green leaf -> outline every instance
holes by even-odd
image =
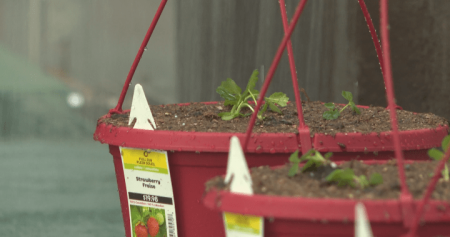
[[[325,154],[324,157],[324,158],[328,160],[333,154],[332,152],[329,152]]]
[[[287,101],[288,103],[289,99],[286,95],[285,93],[280,92],[276,92],[274,93],[268,97],[265,98],[265,101],[268,102],[274,103],[282,107],[288,106],[287,105]]]
[[[442,148],[444,151],[445,153],[448,149],[450,144],[450,135],[449,135],[445,137],[444,138],[442,142]]]
[[[288,176],[291,177],[296,176],[294,175],[298,172],[299,164],[297,163],[293,163],[291,167],[288,172]]]
[[[373,173],[370,178],[369,180],[369,184],[372,186],[379,185],[377,184],[382,184],[383,182],[383,178],[381,174],[377,173]]]
[[[311,157],[312,160],[315,160],[321,163],[325,161],[325,160],[321,154],[320,152],[316,151],[315,151],[313,155]]]
[[[217,115],[223,119],[221,120],[230,120],[234,118],[239,116],[239,113],[223,112],[222,112]]]
[[[428,155],[433,159],[438,161],[442,159],[444,157],[444,153],[443,153],[439,150],[435,148],[433,148],[428,150]]]
[[[142,215],[143,219],[143,220],[147,220],[151,215],[152,217],[152,215],[151,211],[144,211]]]
[[[254,70],[250,78],[246,88],[243,94],[243,97],[246,97],[248,94],[250,90],[253,93],[252,89],[253,90],[258,80],[258,76],[259,74],[258,70]]]
[[[326,177],[326,180],[330,182],[338,182],[338,186],[342,186],[349,185],[353,187],[354,187],[354,180],[355,176],[353,170],[349,168],[348,168],[344,170],[340,169],[337,169],[331,173]]]
[[[131,205],[130,210],[131,214],[131,218],[133,227],[140,221],[140,222],[144,223],[142,216],[138,207],[136,206]]]
[[[281,110],[273,103],[272,102],[268,102],[269,106],[269,107],[271,110],[280,114],[282,114]]]
[[[259,91],[255,89],[253,89],[249,91],[253,94],[254,97],[255,95],[256,99],[259,95]]]
[[[351,92],[346,91],[342,91],[342,96],[347,100],[350,102],[351,101],[353,101],[353,96]]]
[[[231,78],[227,78],[227,80],[222,82],[220,86],[216,89],[216,91],[220,96],[226,100],[233,101],[238,101],[240,98],[241,89]]]
[[[314,149],[310,149],[307,153],[303,154],[301,154],[303,155],[299,158],[300,162],[306,160],[311,159],[311,155],[316,152]]]
[[[260,110],[258,114],[258,115],[260,118],[261,120],[263,118],[262,114],[267,110],[268,105],[266,102]]]
[[[238,103],[238,101],[236,100],[225,100],[224,104],[225,106],[230,105],[237,105]]]
[[[329,103],[325,103],[324,106],[329,109],[332,110],[336,107],[335,106],[334,103],[330,102]]]
[[[311,167],[319,167],[324,164],[325,164],[326,160],[321,154],[320,152],[313,150],[312,150],[314,154],[312,155],[302,156],[301,160],[308,160],[306,164],[304,166],[302,170],[303,171],[304,171]]]
[[[298,162],[296,163],[300,162],[300,159],[298,157],[299,150],[296,150],[295,152],[290,155],[289,160],[291,162]]]
[[[316,161],[318,160],[312,159],[311,159],[307,161],[304,165],[302,169],[302,173],[303,172],[312,167],[318,167],[323,163]]]
[[[361,114],[361,113],[358,107],[357,108],[355,104],[352,100],[350,103],[349,101],[350,107],[351,105],[353,112],[354,110],[357,114]]]
[[[369,182],[366,177],[367,176],[362,175],[357,178],[359,184],[362,189],[363,189],[369,186]]]
[[[338,180],[341,175],[343,171],[342,169],[337,169],[335,170],[326,177],[326,180],[329,182],[338,181]]]
[[[327,120],[333,120],[338,118],[340,114],[338,110],[328,110],[330,111],[325,111],[323,114],[323,118]]]

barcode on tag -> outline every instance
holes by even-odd
[[[168,214],[168,221],[169,233],[169,237],[176,237],[174,223],[173,212],[172,214]]]

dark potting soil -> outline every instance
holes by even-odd
[[[200,103],[192,103],[188,106],[168,105],[150,106],[156,123],[157,130],[187,131],[208,132],[236,132],[245,133],[251,116],[245,117],[239,117],[229,121],[224,121],[216,115],[221,112],[230,111],[232,106],[224,106],[222,101],[215,104],[207,105]],[[381,132],[391,130],[389,111],[382,107],[371,107],[367,109],[360,109],[361,114],[354,113],[350,108],[346,108],[336,120],[326,120],[322,118],[323,112],[327,110],[320,101],[302,103],[305,121],[310,129],[311,136],[315,133],[321,133],[333,135],[339,132],[344,133],[359,132],[364,134],[372,132]],[[297,133],[298,119],[295,103],[291,102],[286,107],[281,108],[282,114],[275,113],[269,110],[264,114],[266,118],[262,121],[257,120],[253,132],[262,133],[277,133],[281,132],[290,133]],[[440,126],[448,125],[447,120],[431,113],[415,113],[403,110],[397,110],[397,117],[400,130],[434,129]],[[123,114],[112,114],[110,118],[103,118],[98,122],[120,126],[128,127],[129,113]],[[248,113],[252,112],[247,108],[243,108],[240,113]],[[337,108],[340,109],[344,106],[336,105]]]
[[[381,174],[383,178],[383,183],[375,186],[362,189],[357,187],[339,186],[333,182],[328,182],[324,179],[334,170],[329,166],[327,167],[323,166],[311,172],[301,172],[301,168],[293,178],[287,176],[290,165],[288,164],[278,169],[272,169],[267,166],[263,166],[251,168],[251,172],[254,194],[292,196],[323,198],[364,199],[398,199],[400,194],[400,184],[399,182],[396,161],[391,159],[387,164],[369,165],[365,164],[360,161],[353,160],[342,164],[336,168],[352,168],[356,176],[364,175],[368,177],[375,172]],[[431,178],[430,174],[435,172],[434,170],[438,163],[437,161],[431,161],[429,162],[418,162],[410,164],[405,164],[405,169],[407,184],[411,193],[415,199],[421,198]],[[432,195],[432,199],[441,200],[450,200],[450,182],[446,182],[441,179],[437,184],[435,190]],[[207,191],[214,187],[220,190],[229,190],[229,185],[225,184],[222,176],[218,176],[208,181],[205,185]]]

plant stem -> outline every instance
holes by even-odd
[[[348,104],[342,108],[339,112],[339,113],[343,113],[342,112],[345,108],[349,106],[349,104]]]
[[[238,113],[237,114],[239,113],[241,108],[242,108],[244,101],[242,101],[238,106],[234,113],[234,114]]]
[[[253,99],[255,103],[255,106],[257,106],[257,100],[256,99],[250,90],[248,90],[250,95]]]
[[[249,104],[245,104],[246,106],[252,110],[253,113],[254,111],[254,110]]]
[[[230,113],[233,113],[231,114],[235,113],[237,107],[238,106],[234,105],[231,110]]]
[[[448,166],[446,165],[444,166],[443,175],[442,173],[444,180],[444,181],[448,182],[449,180],[449,173]]]

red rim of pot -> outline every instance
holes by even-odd
[[[378,200],[335,199],[292,197],[269,196],[263,195],[245,195],[232,193],[225,191],[212,190],[205,195],[203,201],[206,207],[216,211],[238,213],[246,215],[250,215],[261,216],[269,218],[279,218],[286,219],[307,220],[348,221],[354,221],[354,210],[356,202],[362,202],[366,208],[370,222],[383,222],[387,223],[398,222],[403,222],[402,205],[401,199]],[[440,201],[432,200],[427,203],[427,207],[423,212],[421,219],[427,222],[437,222],[450,221],[450,204],[446,201]],[[422,200],[414,200],[412,204],[415,211]]]
[[[166,150],[185,151],[214,152],[228,152],[229,148],[229,139],[234,135],[243,141],[246,133],[195,132],[174,131],[162,130],[146,130],[134,129],[130,127],[117,127],[103,123],[99,123],[94,134],[94,139],[101,142],[113,145],[140,148],[146,148]],[[369,134],[355,133],[338,133],[334,136],[318,133],[309,139],[313,148],[321,152],[363,152],[386,151],[393,151],[394,149],[391,130],[378,134],[374,132]],[[246,151],[253,153],[291,153],[301,148],[301,140],[298,133],[252,133]],[[441,126],[434,129],[424,129],[399,131],[402,150],[412,150],[427,149],[439,146],[443,137],[448,134],[449,126]],[[99,121],[103,118],[110,117],[110,113],[101,117]],[[206,104],[214,104],[218,102],[203,102]],[[189,105],[189,103],[177,104],[183,106]],[[361,108],[369,108],[366,106],[357,106]],[[338,144],[345,144],[345,148]]]
[[[310,198],[285,196],[263,195],[258,194],[250,195],[245,195],[217,189],[214,188],[204,194],[203,201],[205,206],[215,211],[238,213],[246,215],[260,216],[268,218],[276,218],[298,220],[322,220],[342,222],[345,221],[354,221],[355,206],[359,201],[364,204],[367,211],[369,222],[375,222],[386,223],[401,222],[405,219],[402,212],[402,201],[399,199],[385,199],[381,200],[361,199],[323,198]],[[430,200],[422,215],[422,220],[428,222],[437,222],[450,221],[450,204],[448,201]],[[365,160],[364,164],[382,164],[388,161],[370,160]],[[412,200],[412,209],[416,211],[422,199]],[[415,162],[428,162],[426,161],[410,161],[405,161],[406,165]],[[283,166],[278,166],[273,169],[281,168]]]

